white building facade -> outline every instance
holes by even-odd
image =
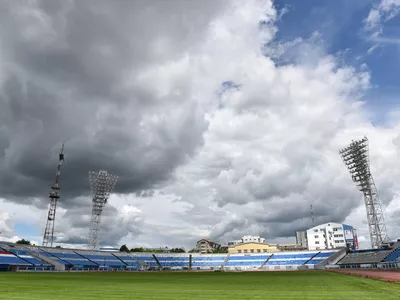
[[[330,222],[316,226],[307,230],[307,242],[309,250],[320,250],[341,248],[348,247],[352,249],[358,249],[358,245],[357,236],[354,228],[348,225]]]
[[[261,238],[260,236],[253,236],[249,235],[247,236],[243,236],[242,239],[238,240],[236,240],[228,242],[228,246],[233,246],[245,243],[249,243],[253,242],[258,243],[266,243],[266,242],[265,238]]]

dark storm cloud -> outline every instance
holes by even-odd
[[[128,76],[134,76],[147,64],[160,63],[177,56],[194,43],[202,33],[199,29],[204,26],[221,5],[213,1],[47,1],[1,1],[0,6],[0,58],[3,67],[0,74],[0,197],[28,204],[31,197],[45,197],[56,171],[57,155],[62,142],[66,141],[65,150],[66,160],[62,170],[62,195],[70,199],[89,192],[87,172],[91,170],[105,169],[120,176],[115,191],[120,193],[141,192],[169,178],[173,170],[187,159],[203,141],[202,134],[207,125],[200,109],[190,101],[187,90],[182,88],[180,97],[168,95],[160,99],[150,86],[122,87],[124,82],[129,82]],[[157,50],[157,43],[161,43],[162,50]],[[61,205],[68,206],[68,201],[63,201]]]

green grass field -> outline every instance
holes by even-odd
[[[353,300],[382,299],[400,299],[400,284],[387,282],[327,272],[268,272],[246,273],[106,273],[0,273],[0,298],[9,300],[16,299],[32,300],[45,299],[145,299],[206,299],[210,300],[217,299],[309,299],[328,300],[349,299]]]

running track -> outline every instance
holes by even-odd
[[[361,276],[363,277],[367,277],[384,280],[387,281],[396,282],[400,282],[400,272],[398,271],[391,271],[371,270],[335,270],[334,272],[351,275]]]

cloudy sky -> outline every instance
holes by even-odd
[[[103,169],[121,176],[102,216],[101,244],[112,246],[182,246],[190,250],[198,238],[210,237],[223,243],[246,234],[260,235],[271,242],[294,243],[294,234],[311,226],[309,205],[313,205],[316,222],[344,222],[357,228],[361,245],[368,248],[369,241],[363,197],[353,184],[337,151],[352,140],[367,135],[370,141],[371,167],[384,208],[389,237],[400,237],[400,145],[400,0],[364,1],[332,0],[327,1],[267,0],[188,0],[77,1],[69,0],[0,0],[0,240],[15,240],[22,237],[41,243],[47,215],[49,189],[55,177],[58,152],[64,140],[66,158],[61,174],[61,193],[56,222],[56,243],[84,248],[89,234],[91,203],[88,171]]]

